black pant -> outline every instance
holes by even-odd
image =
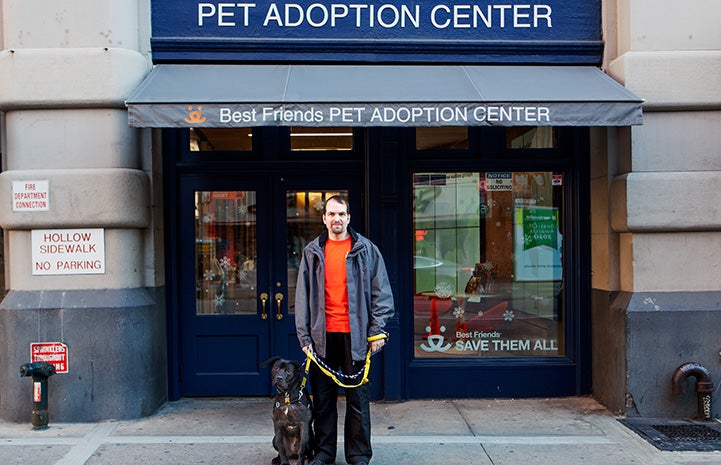
[[[337,449],[338,421],[337,403],[339,387],[333,380],[322,372],[316,365],[312,363],[309,376],[313,398],[313,417],[317,456],[326,463],[335,463]],[[345,457],[348,464],[354,464],[360,461],[370,461],[372,454],[370,438],[371,434],[370,411],[370,384],[366,383],[356,388],[345,388],[346,404],[346,413],[344,425],[344,437]],[[321,360],[334,370],[353,375],[363,368],[365,362],[353,362],[351,352],[350,333],[327,333],[326,357]],[[339,378],[345,384],[356,384],[362,379],[362,375],[356,379]]]

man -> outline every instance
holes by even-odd
[[[327,230],[305,247],[299,268],[295,304],[295,317],[298,339],[304,352],[312,351],[329,369],[353,376],[363,369],[368,349],[373,353],[379,351],[385,343],[383,328],[394,312],[394,302],[383,258],[375,245],[349,227],[350,215],[348,202],[342,196],[331,196],[325,203],[322,218]],[[316,446],[316,458],[310,465],[334,464],[336,458],[338,419],[337,402],[339,386],[313,363],[309,375],[310,384],[313,395],[313,411]],[[366,383],[346,390],[346,414],[344,426],[345,459],[349,465],[367,465],[371,459],[370,386]]]

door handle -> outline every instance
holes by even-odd
[[[266,304],[268,300],[269,296],[268,294],[264,292],[260,295],[260,299],[262,304],[262,310],[261,319],[267,319],[268,315],[266,311]]]
[[[276,318],[277,320],[281,320],[283,318],[283,314],[281,312],[281,303],[284,297],[284,295],[280,292],[275,294],[275,298],[277,305],[277,311]]]

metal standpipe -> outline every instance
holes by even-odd
[[[695,389],[697,393],[698,409],[698,419],[705,421],[712,421],[712,394],[714,391],[714,385],[709,372],[705,367],[693,362],[689,362],[681,365],[673,371],[672,382],[674,392],[679,392],[683,390],[683,386],[687,378],[694,376],[696,379]]]
[[[33,406],[32,421],[33,429],[43,429],[47,428],[49,423],[48,406],[48,378],[56,373],[55,368],[52,364],[45,362],[26,363],[20,367],[20,373],[22,377],[32,377],[33,381]]]

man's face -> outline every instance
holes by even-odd
[[[340,236],[345,236],[350,220],[350,215],[347,211],[347,208],[345,204],[332,200],[326,203],[326,212],[323,214],[322,219],[328,230],[329,234]]]

